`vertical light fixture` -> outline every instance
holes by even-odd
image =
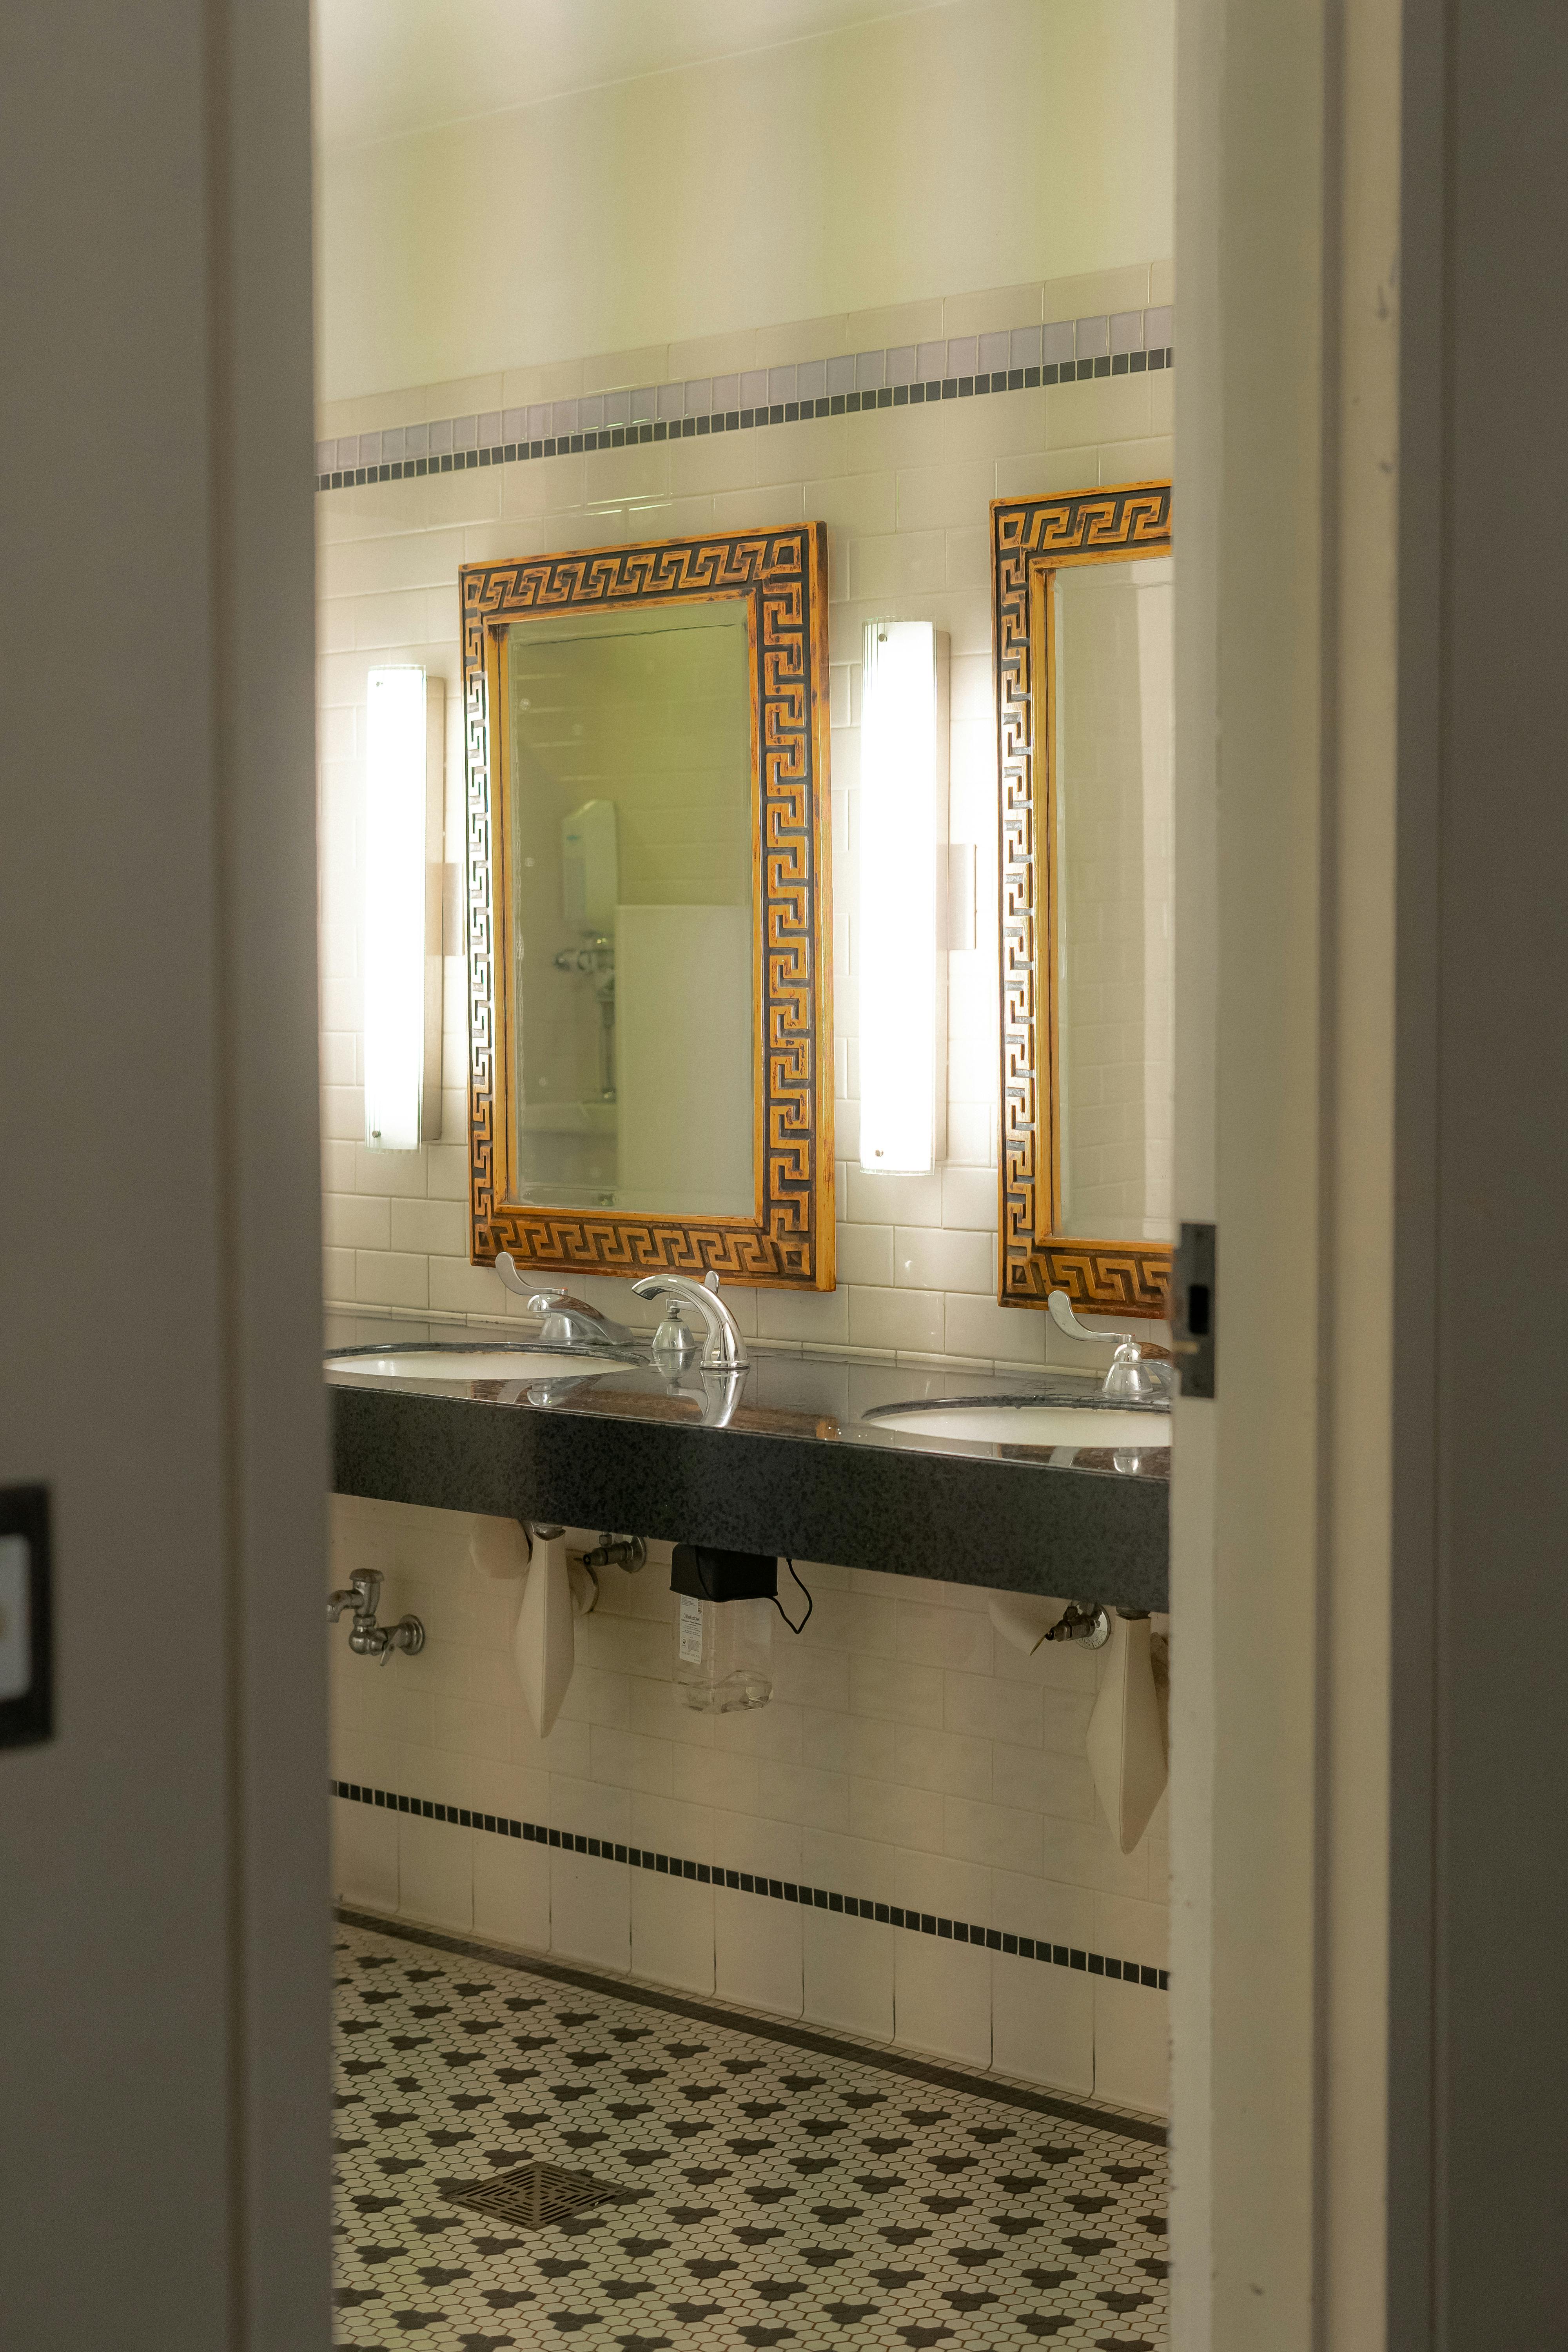
[[[416,666],[374,667],[368,672],[365,756],[366,802],[363,962],[365,1141],[373,1150],[410,1150],[440,1133],[441,968],[440,908],[444,687]]]
[[[851,946],[859,1004],[860,1165],[868,1171],[928,1171],[945,1152],[946,1054],[945,858],[948,789],[947,636],[926,622],[872,621],[865,631],[859,793],[858,934]]]

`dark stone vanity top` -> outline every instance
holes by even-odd
[[[948,1402],[1096,1404],[1097,1382],[1044,1371],[1038,1383],[836,1355],[757,1351],[727,1426],[706,1425],[700,1381],[689,1374],[675,1392],[651,1360],[563,1387],[552,1381],[547,1402],[529,1400],[528,1326],[513,1330],[337,1314],[327,1318],[326,1350],[519,1347],[517,1380],[456,1382],[329,1370],[334,1489],[342,1494],[682,1540],[1159,1611],[1167,1608],[1168,1449],[1048,1448],[890,1429],[872,1418],[878,1408]]]

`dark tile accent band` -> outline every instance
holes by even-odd
[[[820,2056],[843,2059],[906,2079],[1163,2148],[1169,2135],[1163,2123],[1098,2106],[1091,2107],[987,2074],[914,2058],[893,2049],[796,2025],[750,2010],[728,2008],[615,1976],[535,1956],[514,1953],[489,1943],[341,1905],[332,1913],[338,1923],[394,1936],[420,1946],[481,1960],[548,1980],[613,1996],[628,2003],[691,2021],[741,2031]]]
[[[866,1920],[1152,1989],[1169,1990],[1169,1971],[1126,1959],[791,1882],[722,1868],[614,1842],[334,1780],[329,1782],[330,1792],[338,1798],[571,1852],[601,1860]]]
[[[1044,387],[1122,374],[1161,371],[1173,367],[1174,347],[1168,346],[900,384],[686,415],[471,446],[405,459],[317,472],[316,490],[326,491],[586,452],[602,451],[881,409]]]

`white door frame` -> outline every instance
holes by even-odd
[[[53,1507],[57,1731],[48,1745],[0,1751],[0,2333],[14,2352],[104,2343],[140,2352],[309,2352],[330,2342],[325,1686],[321,1622],[326,1457],[321,1350],[316,985],[310,32],[307,0],[9,0],[0,29],[0,221],[7,318],[0,393],[3,814],[0,841],[0,1484],[47,1481]]]
[[[1568,2195],[1568,1891],[1560,1811],[1568,1772],[1568,1469],[1551,1409],[1568,1216],[1562,1145],[1568,971],[1561,699],[1568,479],[1560,411],[1568,343],[1561,290],[1568,17],[1543,0],[1500,15],[1478,0],[1184,0],[1179,26],[1178,205],[1178,1208],[1218,1226],[1218,1395],[1179,1405],[1173,1514],[1173,2332],[1179,2351],[1515,2346],[1561,2330],[1561,2213]]]

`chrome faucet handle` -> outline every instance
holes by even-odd
[[[1111,1328],[1092,1328],[1079,1322],[1065,1292],[1057,1289],[1048,1294],[1047,1307],[1053,1320],[1068,1337],[1084,1341],[1118,1341],[1101,1391],[1106,1398],[1128,1402],[1163,1402],[1172,1395],[1173,1381],[1171,1351],[1130,1330]]]
[[[526,1302],[529,1311],[545,1316],[557,1315],[569,1321],[592,1327],[607,1328],[605,1319],[590,1305],[562,1288],[546,1288],[530,1293]]]
[[[1065,1292],[1058,1288],[1048,1294],[1047,1308],[1053,1321],[1068,1336],[1082,1341],[1131,1340],[1137,1336],[1131,1331],[1109,1328],[1091,1328],[1079,1322]]]
[[[633,1285],[634,1295],[643,1297],[663,1297],[696,1307],[702,1318],[707,1339],[698,1369],[732,1370],[745,1368],[749,1362],[741,1331],[726,1302],[719,1295],[719,1277],[711,1270],[701,1283],[678,1274],[649,1276]]]
[[[531,1286],[524,1280],[510,1253],[504,1251],[498,1254],[495,1263],[495,1269],[504,1286],[519,1296],[526,1298],[529,1295]]]
[[[574,1307],[589,1316],[593,1311],[585,1303],[573,1299],[563,1287],[541,1287],[526,1279],[510,1253],[504,1251],[498,1254],[495,1263],[496,1271],[504,1286],[524,1300],[529,1311],[547,1314],[558,1305]]]
[[[1101,1393],[1109,1400],[1139,1402],[1165,1402],[1173,1394],[1173,1365],[1169,1351],[1129,1337],[1118,1346],[1105,1378]]]
[[[535,1293],[528,1302],[530,1309],[544,1316],[542,1338],[558,1343],[624,1346],[632,1342],[633,1334],[585,1302],[561,1289]]]
[[[680,1303],[671,1299],[667,1302],[664,1316],[656,1331],[652,1344],[656,1364],[668,1375],[677,1374],[701,1353],[703,1343],[684,1318]]]
[[[630,1345],[635,1335],[562,1287],[537,1288],[524,1280],[510,1253],[501,1252],[495,1261],[496,1270],[504,1286],[524,1299],[529,1311],[544,1317],[542,1337],[546,1343],[567,1347],[584,1344],[619,1346]]]

